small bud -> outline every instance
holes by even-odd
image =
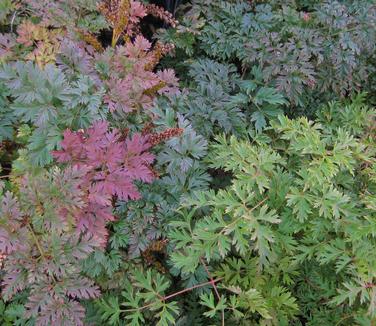
[[[303,15],[303,20],[306,22],[308,22],[311,18],[309,13],[304,12]]]
[[[313,79],[309,79],[307,83],[308,87],[310,87],[312,89],[315,87],[316,83],[317,82]]]

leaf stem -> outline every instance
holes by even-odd
[[[219,293],[213,278],[203,258],[200,258],[201,263],[203,264],[204,268],[210,279],[210,281],[213,287],[217,297],[219,303],[221,299],[221,297]],[[226,325],[225,324],[225,321],[224,310],[222,307],[221,311],[222,321],[222,326]]]
[[[223,234],[224,232],[235,224],[244,217],[242,216],[236,219],[232,222],[224,227],[219,234]],[[249,213],[253,211],[260,206],[267,200],[268,200],[268,197],[265,197],[265,198],[255,205],[255,206],[248,210]]]
[[[27,223],[27,226],[37,247],[37,248],[40,253],[40,257],[42,257],[45,261],[47,260],[44,252],[42,248],[34,231],[30,223]],[[57,281],[53,274],[51,275],[54,282],[57,283]]]
[[[41,256],[45,259],[45,255],[43,250],[35,234],[33,229],[29,223],[28,222],[27,227],[28,227],[31,234]]]
[[[215,283],[216,283],[223,279],[223,277],[221,278],[219,278],[212,281],[204,282],[206,283],[201,283],[186,289],[176,292],[165,297],[164,296],[164,300],[167,300],[172,298],[176,296],[190,291],[194,289],[198,288]]]
[[[188,292],[192,291],[194,289],[209,285],[211,285],[220,281],[224,278],[222,277],[211,281],[203,283],[198,284],[194,286],[188,288],[171,294],[167,296],[162,297],[161,299],[162,301],[166,301],[172,298],[182,294]],[[130,309],[126,309],[120,311],[124,312],[133,312],[142,310],[147,308],[153,305],[154,303],[153,301],[152,303],[145,305],[141,307]]]

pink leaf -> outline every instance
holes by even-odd
[[[121,200],[136,200],[141,197],[134,181],[151,182],[156,178],[151,167],[155,156],[148,151],[151,147],[147,137],[137,133],[130,138],[122,140],[117,129],[109,129],[108,123],[104,121],[97,121],[89,130],[75,132],[65,131],[61,150],[54,154],[60,162],[64,162],[83,171],[78,187],[81,194],[86,194],[82,198],[87,201],[80,205],[75,215],[79,231],[93,236],[104,245],[107,237],[106,223],[115,219],[111,213],[113,196],[117,196]]]

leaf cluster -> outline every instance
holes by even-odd
[[[264,86],[276,88],[287,98],[294,108],[310,113],[307,107],[319,103],[323,104],[334,97],[344,96],[356,90],[364,89],[368,91],[373,88],[367,81],[374,73],[374,48],[376,11],[371,1],[318,1],[314,2],[294,1],[289,2],[273,1],[266,2],[230,1],[213,1],[208,2],[194,1],[181,8],[182,19],[181,26],[160,34],[161,39],[171,41],[176,45],[178,62],[171,61],[178,65],[181,56],[186,57],[188,62],[208,58],[224,64],[234,64],[244,80],[252,79],[251,69],[256,66],[262,71],[262,82]]]
[[[375,210],[368,202],[374,197],[375,185],[369,168],[375,165],[375,149],[374,136],[368,132],[376,113],[361,104],[361,98],[357,98],[352,104],[333,103],[321,112],[315,122],[305,118],[293,119],[281,116],[274,120],[262,136],[251,139],[239,139],[235,137],[218,136],[210,148],[209,165],[213,168],[233,172],[232,184],[222,189],[196,192],[183,206],[181,218],[173,222],[169,238],[176,248],[171,254],[171,263],[184,275],[194,274],[204,259],[211,265],[213,274],[224,278],[219,287],[222,296],[214,307],[215,297],[205,297],[203,304],[210,308],[207,316],[215,318],[221,308],[228,312],[227,320],[246,321],[250,323],[288,324],[297,318],[303,318],[313,325],[325,315],[326,324],[339,322],[342,315],[348,315],[349,323],[358,317],[366,315],[371,319],[375,317],[374,293],[374,240],[373,233]],[[353,114],[358,118],[350,123],[347,119]],[[331,312],[341,313],[334,317]],[[324,305],[318,306],[319,300]]]

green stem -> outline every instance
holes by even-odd
[[[38,250],[40,254],[40,258],[41,256],[43,260],[46,261],[47,259],[41,245],[40,244],[36,235],[30,223],[27,223],[27,226],[30,232]],[[57,283],[57,281],[53,274],[51,275],[54,282]]]

